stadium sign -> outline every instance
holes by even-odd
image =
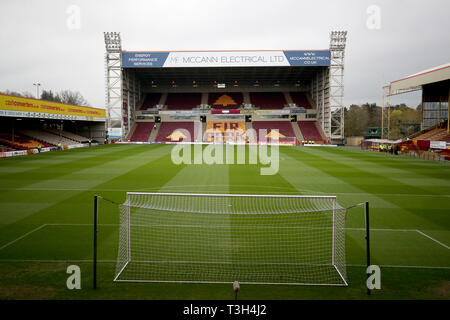
[[[205,114],[209,113],[207,111],[197,110],[162,110],[158,112],[161,115],[196,115]]]
[[[291,115],[292,114],[296,114],[307,113],[307,110],[305,109],[294,109],[290,110]]]
[[[123,132],[122,128],[108,128],[108,137],[111,138],[122,138],[123,136]]]
[[[122,66],[125,68],[154,68],[193,67],[248,67],[281,66],[330,66],[330,50],[309,50],[307,51],[204,51],[149,52],[122,52]]]
[[[260,115],[285,115],[290,114],[291,110],[282,109],[280,110],[255,110],[255,112],[253,113]]]
[[[104,109],[72,105],[49,101],[6,95],[0,94],[0,116],[35,118],[51,119],[70,120],[99,121],[105,121],[106,113]]]
[[[430,141],[430,148],[433,149],[446,149],[447,147],[447,142],[445,141]]]

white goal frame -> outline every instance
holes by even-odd
[[[149,209],[137,204],[132,203],[132,197],[178,197],[221,198],[262,198],[291,199],[319,201],[321,200],[328,201],[332,203],[331,207],[320,210],[311,210],[305,209],[304,213],[312,213],[315,211],[332,211],[332,225],[331,254],[329,266],[333,268],[339,277],[340,281],[335,283],[284,282],[246,281],[239,281],[243,284],[287,285],[305,285],[328,286],[348,286],[346,275],[345,252],[345,221],[346,209],[339,205],[336,196],[320,195],[276,195],[254,194],[227,194],[183,193],[165,193],[127,192],[125,204],[121,204],[122,210],[119,232],[126,232],[126,238],[121,233],[119,236],[119,251],[115,276],[113,281],[118,282],[141,282],[174,283],[185,283],[228,284],[234,281],[220,281],[182,280],[133,279],[121,278],[121,276],[133,260],[131,237],[133,225],[132,220],[132,208],[143,209]],[[126,251],[126,261],[120,261],[121,249]],[[339,250],[336,241],[338,231],[339,233]],[[339,230],[337,229],[338,218],[341,224]],[[138,261],[139,263],[146,262],[151,263],[155,261]],[[188,213],[191,211],[179,211]],[[170,208],[165,211],[171,212]],[[339,263],[335,262],[339,258]],[[185,262],[190,264],[190,261]],[[318,267],[323,265],[317,265]]]

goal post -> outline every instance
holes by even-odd
[[[145,282],[227,283],[268,284],[347,286],[345,257],[345,221],[346,209],[340,206],[335,196],[211,194],[161,193],[142,193],[128,192],[125,203],[119,206],[120,217],[118,255],[114,281]]]
[[[297,145],[297,138],[295,137],[278,137],[278,144],[281,145],[286,145],[293,146]],[[275,142],[277,141],[276,139]]]

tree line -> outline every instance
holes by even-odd
[[[345,124],[345,137],[358,136],[365,136],[368,127],[381,127],[382,111],[382,107],[375,104],[377,103],[367,103],[360,105],[352,105],[344,110]],[[392,105],[390,111],[390,139],[399,139],[410,135],[420,130],[420,125],[422,109],[421,104],[416,108],[411,108],[404,104]],[[384,121],[384,127],[388,127],[388,108],[385,108]]]

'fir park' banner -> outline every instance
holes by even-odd
[[[0,116],[20,117],[29,118],[59,119],[64,120],[74,120],[97,121],[105,121],[106,113],[104,109],[89,107],[72,105],[36,99],[19,97],[0,94]]]

